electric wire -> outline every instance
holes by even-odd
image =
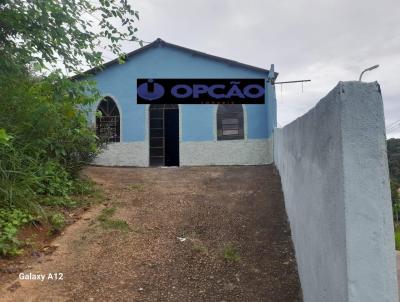
[[[400,122],[397,126],[392,128],[388,130],[386,130],[386,133],[391,133],[399,129],[400,129]]]
[[[400,119],[392,123],[386,127],[387,130],[391,130],[391,128],[396,127],[400,124]]]

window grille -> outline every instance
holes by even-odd
[[[226,104],[222,105],[218,105],[217,114],[217,140],[229,140],[244,139],[244,129],[243,108],[241,104]]]
[[[97,110],[101,112],[101,116],[96,117],[96,133],[98,137],[102,140],[106,142],[120,142],[120,114],[117,106],[113,99],[109,97],[105,97],[100,103]]]

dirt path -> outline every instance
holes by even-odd
[[[300,291],[289,231],[284,211],[279,178],[270,166],[257,167],[226,167],[158,168],[114,168],[90,167],[85,173],[103,187],[107,197],[105,204],[91,210],[79,221],[70,227],[53,243],[59,248],[51,255],[45,256],[40,263],[36,263],[24,273],[46,274],[46,281],[18,280],[4,286],[0,295],[2,301],[227,301],[260,301],[299,301]],[[63,280],[47,280],[48,273],[63,273]],[[112,213],[113,206],[117,211]]]

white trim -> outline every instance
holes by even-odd
[[[118,109],[120,118],[120,142],[124,142],[123,137],[123,114],[121,106],[117,98],[111,94],[109,93],[104,93],[106,94],[102,94],[101,98],[100,98],[94,103],[95,105],[93,108],[91,116],[92,120],[92,125],[96,126],[96,115],[97,109],[100,103],[104,98],[108,97],[112,99],[115,103]]]
[[[242,105],[243,113],[243,124],[244,138],[242,139],[237,139],[237,141],[247,141],[248,139],[248,123],[247,112],[247,108],[245,104],[240,104]],[[216,141],[220,142],[220,140],[218,140],[218,135],[217,130],[218,132],[217,125],[217,112],[219,104],[217,104],[214,109],[213,128],[213,137],[214,137],[213,141],[218,142]]]

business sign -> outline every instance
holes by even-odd
[[[137,103],[140,104],[265,104],[265,79],[173,79],[137,79]]]

